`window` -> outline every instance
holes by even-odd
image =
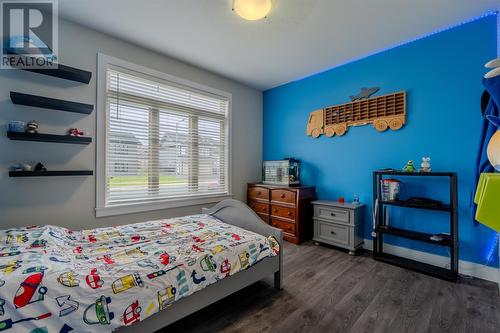
[[[104,118],[104,126],[98,132],[104,135],[97,140],[105,139],[104,145],[98,145],[98,166],[97,215],[101,216],[217,201],[220,197],[229,195],[229,181],[228,138],[230,95],[209,88],[187,83],[175,78],[158,73],[130,64],[123,66],[123,62],[100,54],[99,61],[100,73],[104,74],[105,82],[98,83],[98,90],[101,95],[104,85],[104,95],[99,98],[99,103],[104,109],[99,118]]]

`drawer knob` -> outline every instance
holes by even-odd
[[[281,198],[285,198],[285,194],[281,194]]]
[[[287,211],[287,215],[290,216],[293,214],[289,211],[288,213]]]
[[[274,209],[273,212],[276,213],[279,211],[276,209]]]
[[[261,209],[264,211],[267,211],[267,208],[265,207]]]
[[[259,191],[257,191],[257,195],[261,195],[261,192]]]
[[[291,231],[293,229],[291,227],[287,227],[289,228],[287,229]]]
[[[333,231],[331,231],[329,232],[333,235],[335,235],[337,234]]]
[[[329,214],[332,216],[336,216],[336,214],[332,212],[332,213]]]

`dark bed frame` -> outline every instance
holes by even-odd
[[[163,328],[225,297],[273,274],[274,274],[274,286],[277,290],[281,290],[283,279],[283,236],[281,230],[270,226],[264,223],[250,208],[240,201],[230,199],[222,201],[209,209],[203,209],[203,213],[212,215],[226,223],[251,231],[266,237],[273,235],[279,242],[281,246],[279,255],[274,257],[269,257],[264,259],[247,269],[229,277],[221,280],[187,297],[175,302],[171,307],[153,315],[142,321],[131,326],[119,328],[116,332],[120,333],[145,332],[154,332]]]

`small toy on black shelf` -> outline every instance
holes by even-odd
[[[407,164],[403,167],[403,172],[409,173],[413,173],[415,170],[415,168],[412,160],[409,160]]]
[[[24,132],[26,127],[26,126],[25,122],[21,121],[10,120],[8,124],[8,131],[17,132]]]
[[[37,122],[33,120],[26,124],[25,132],[28,133],[37,134],[38,132],[37,130],[39,126]]]
[[[46,167],[41,163],[40,162],[36,164],[34,170],[35,171],[47,171]]]
[[[14,171],[31,171],[33,168],[33,166],[29,164],[25,163],[18,163],[20,164],[11,167],[11,170]]]
[[[74,136],[78,137],[86,135],[86,133],[82,131],[77,128],[71,128],[67,131],[67,135],[72,136]]]
[[[430,157],[422,157],[421,169],[420,167],[419,172],[430,172],[432,171],[430,161],[431,160]]]

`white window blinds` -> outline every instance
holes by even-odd
[[[144,203],[173,199],[228,194],[228,162],[227,127],[228,99],[189,87],[119,68],[109,67],[107,71],[106,94],[107,119],[106,126],[106,156],[105,165],[106,173],[105,206],[111,206]]]

